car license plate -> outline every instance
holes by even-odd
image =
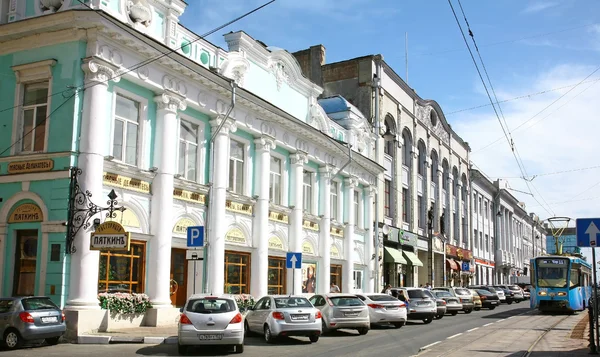
[[[348,317],[354,317],[358,316],[358,313],[356,312],[349,312],[345,313],[345,316]]]
[[[221,340],[223,336],[222,334],[198,334],[199,341],[200,340]]]
[[[491,301],[490,303],[493,305],[497,304],[497,301]]]
[[[291,320],[298,321],[307,321],[309,319],[309,315],[304,314],[300,315],[295,314],[297,315],[290,315],[291,319]]]
[[[58,322],[58,318],[54,316],[55,317],[42,317],[41,319],[42,323],[49,323]]]
[[[396,306],[389,306],[385,308],[388,310],[396,310],[399,308]]]
[[[430,303],[426,301],[420,301],[416,303],[418,304],[416,305],[427,305]]]

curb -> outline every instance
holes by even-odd
[[[91,335],[79,335],[76,342],[78,344],[93,344],[97,345],[110,344],[155,344],[153,345],[162,344],[166,344],[170,345],[177,344],[178,340],[178,336],[156,337],[145,337],[131,336],[123,337],[125,336]]]

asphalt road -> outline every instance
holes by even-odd
[[[380,327],[373,329],[365,336],[360,336],[354,331],[341,331],[326,335],[316,343],[311,345],[307,338],[290,338],[279,341],[274,345],[267,345],[260,336],[246,339],[244,356],[255,357],[280,356],[293,357],[330,357],[334,356],[355,357],[361,356],[394,357],[412,356],[417,354],[420,348],[452,336],[497,320],[529,312],[529,301],[508,305],[504,304],[492,311],[486,309],[468,314],[460,313],[456,316],[446,315],[442,320],[435,320],[430,324],[426,325],[419,321],[409,321],[406,326],[399,329]],[[16,351],[2,351],[3,356],[35,357],[70,356],[103,357],[114,357],[140,355],[145,356],[178,356],[176,345],[115,344],[107,345],[87,345],[61,344],[56,346],[31,347]],[[218,356],[235,355],[232,350],[211,348],[199,348],[188,351],[190,355],[207,356]]]

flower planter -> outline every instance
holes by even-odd
[[[152,306],[147,295],[143,294],[117,293],[102,293],[98,295],[101,308],[105,310],[105,315],[101,324],[98,330],[100,332],[104,332],[115,329],[123,328],[145,326],[146,313]]]
[[[100,327],[98,331],[103,332],[112,331],[116,329],[128,328],[144,326],[146,313],[120,313],[112,311],[105,310],[105,316],[103,322]]]

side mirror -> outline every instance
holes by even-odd
[[[182,307],[179,309],[180,313],[183,313],[184,312],[184,308]]]

